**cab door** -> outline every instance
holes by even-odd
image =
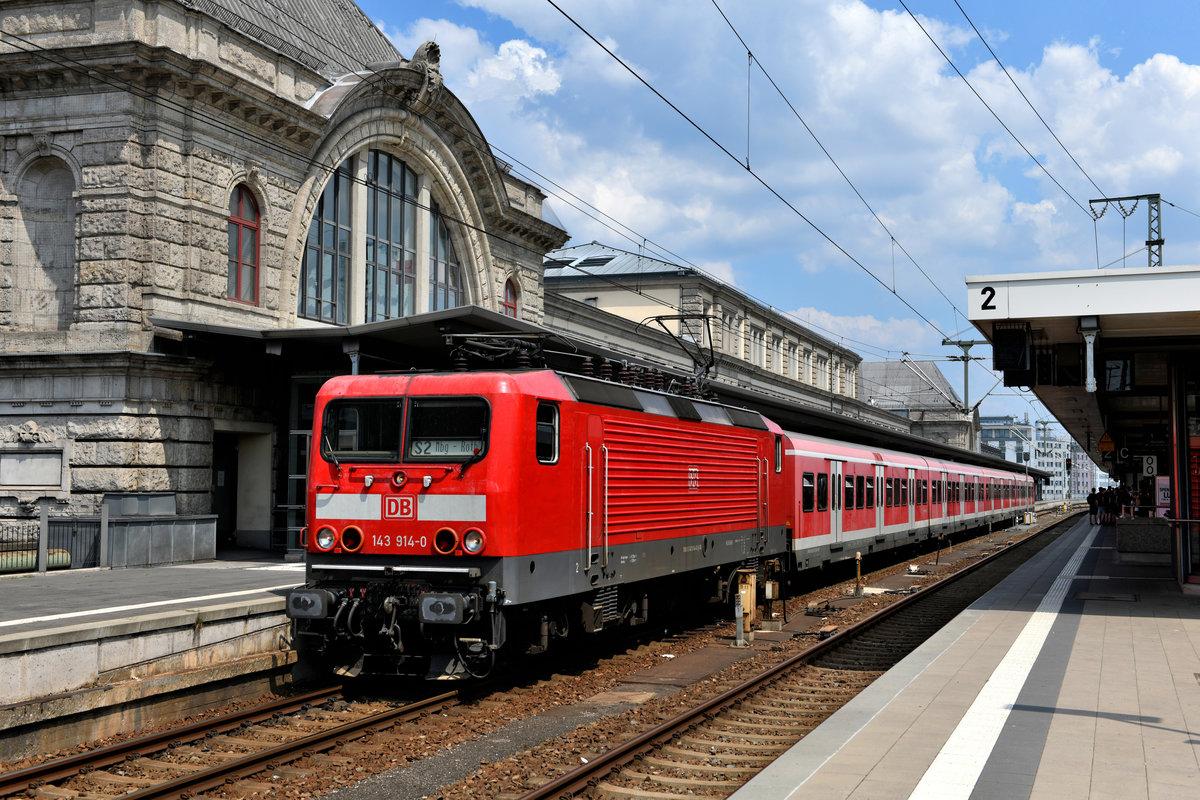
[[[607,499],[608,493],[608,453],[604,441],[603,420],[597,415],[589,415],[587,423],[587,434],[581,458],[584,480],[582,553],[585,572],[607,565],[608,545]]]

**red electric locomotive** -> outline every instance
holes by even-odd
[[[287,606],[300,656],[346,672],[453,678],[485,675],[501,650],[538,651],[558,636],[645,621],[699,584],[726,580],[740,564],[789,551],[792,491],[780,428],[755,412],[550,370],[349,376],[329,380],[317,395],[308,488],[307,585],[289,592]]]

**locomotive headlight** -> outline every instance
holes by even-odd
[[[470,529],[463,535],[463,547],[466,552],[473,555],[482,552],[485,546],[485,538],[483,532],[477,529]]]
[[[323,527],[318,530],[315,538],[315,542],[318,548],[322,550],[331,550],[336,541],[336,533],[331,527]]]

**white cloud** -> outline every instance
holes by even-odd
[[[469,75],[466,84],[470,90],[469,95],[479,100],[487,99],[494,101],[498,95],[507,95],[512,99],[528,97],[540,94],[553,94],[560,87],[561,79],[553,64],[548,60],[546,51],[523,40],[512,40],[501,44],[496,54],[478,61]]]
[[[880,350],[892,352],[892,357],[898,357],[903,352],[929,353],[933,343],[933,334],[921,320],[910,318],[890,318],[883,320],[869,314],[851,315],[836,315],[820,308],[803,307],[787,313],[803,323],[812,325],[817,333],[840,342],[862,354],[865,360],[879,360],[882,356]],[[868,343],[876,349],[861,350],[859,343]]]

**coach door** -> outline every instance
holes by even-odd
[[[941,486],[939,494],[940,498],[941,514],[941,518],[945,520],[948,513],[948,484],[947,475],[944,471],[939,473]]]
[[[608,495],[608,451],[604,441],[603,422],[599,416],[591,414],[588,418],[587,435],[582,456],[582,462],[585,473],[584,479],[583,552],[585,573],[594,568],[607,565],[608,539],[607,503]]]
[[[841,541],[843,529],[843,462],[837,461],[829,461],[830,515],[830,528],[831,540],[835,542]]]
[[[915,524],[916,519],[915,508],[919,491],[919,485],[915,479],[916,471],[912,468],[908,468],[906,481],[907,483],[907,515],[908,525],[911,530]]]

